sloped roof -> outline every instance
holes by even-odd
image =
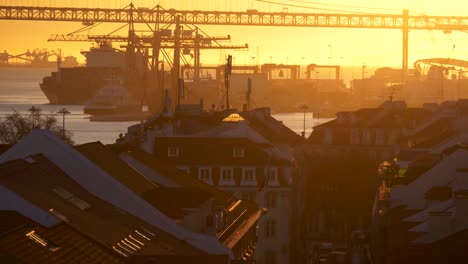
[[[91,263],[126,263],[123,257],[103,246],[64,223],[58,225],[51,228],[47,228],[40,225],[13,211],[0,211],[0,224],[5,232],[0,233],[0,252],[5,253],[22,263]],[[28,238],[25,234],[34,231],[42,237],[59,247],[57,251],[52,251]],[[6,230],[4,224],[11,219],[15,220],[16,225],[10,225]]]
[[[253,224],[257,222],[260,216],[258,208],[254,205],[246,202],[242,202],[234,196],[225,192],[219,190],[199,180],[193,178],[177,169],[175,166],[153,156],[140,150],[133,150],[120,155],[129,162],[133,157],[132,162],[142,163],[174,181],[181,186],[187,188],[196,189],[204,193],[209,194],[209,197],[213,199],[215,205],[221,205],[228,209],[226,219],[228,228],[217,233],[219,240],[232,249],[248,231],[252,228]]]
[[[391,191],[392,200],[400,201],[408,205],[408,209],[419,209],[424,207],[425,203],[424,194],[434,186],[440,185],[439,186],[447,185],[454,179],[456,172],[456,168],[462,167],[465,165],[468,158],[468,151],[459,149],[449,156],[443,159],[425,172],[418,174],[420,175],[406,185],[394,185]]]
[[[190,137],[199,138],[245,138],[253,142],[258,143],[269,144],[269,142],[262,136],[254,130],[248,126],[246,122],[240,122],[232,123],[221,123],[214,127],[213,128],[196,133],[190,135]]]
[[[454,206],[454,201],[452,200],[447,200],[439,203],[437,203],[417,213],[407,217],[402,221],[415,222],[422,222],[426,221],[429,217],[429,212],[434,211],[445,211]]]
[[[117,154],[100,142],[93,142],[75,146],[78,151],[121,182],[136,193],[141,194],[152,190],[158,187],[155,183],[147,179],[141,174],[120,159]]]
[[[141,150],[136,149],[122,153],[119,155],[128,162],[136,162],[148,167],[155,171],[160,173],[162,177],[167,178],[179,186],[187,188],[193,188],[202,190],[208,193],[219,203],[226,206],[236,201],[236,198],[225,192],[219,190],[197,179],[188,176],[188,175],[176,168],[175,164],[158,158]],[[156,182],[164,186],[165,186],[162,180],[161,182]],[[170,185],[165,187],[171,187]]]
[[[22,140],[0,156],[0,162],[11,160],[28,156],[32,154],[42,153],[62,170],[88,191],[105,201],[110,203],[124,211],[134,215],[152,225],[166,231],[181,240],[183,240],[207,253],[216,254],[230,254],[231,251],[212,236],[204,235],[186,230],[151,205],[88,159],[75,149],[62,141],[46,130],[34,130],[32,133],[22,139]]]
[[[242,112],[241,115],[249,121],[248,125],[255,130],[269,141],[275,144],[285,144],[294,145],[304,141],[304,138],[300,136],[288,127],[283,124],[283,122],[277,120],[271,116],[269,108],[257,108],[259,109],[254,109],[248,112]]]
[[[159,188],[155,189],[142,193],[142,197],[164,213],[168,216],[175,219],[182,219],[185,214],[186,214],[185,210],[191,208],[198,208],[204,203],[211,199],[211,195],[208,193],[198,189],[194,188],[185,188]]]
[[[164,159],[173,160],[173,157],[167,157],[167,148],[170,146],[175,147],[179,147],[180,151],[176,161],[180,164],[215,165],[235,166],[236,165],[253,166],[262,164],[266,164],[268,156],[270,156],[270,162],[275,165],[286,165],[290,163],[289,158],[273,146],[266,142],[262,143],[255,143],[246,138],[232,137],[225,138],[219,137],[159,137],[155,138],[155,153],[159,158]],[[245,158],[240,158],[233,157],[233,147],[241,147],[245,148]],[[199,155],[201,150],[203,150],[203,155]]]
[[[2,174],[0,178],[0,185],[16,193],[29,202],[48,212],[52,216],[58,216],[60,220],[70,226],[101,244],[111,249],[115,245],[119,254],[119,243],[126,238],[133,237],[140,241],[139,249],[125,254],[129,256],[136,255],[166,254],[171,255],[178,252],[188,254],[202,253],[197,249],[186,243],[182,243],[176,237],[169,235],[166,231],[156,228],[132,215],[126,213],[94,196],[84,189],[71,179],[62,171],[40,154],[29,157],[33,162],[30,163],[20,160],[16,161],[24,166],[13,166],[9,163],[0,167]],[[138,232],[142,233],[146,237],[140,236]],[[121,247],[120,251],[126,251]]]

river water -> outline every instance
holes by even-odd
[[[39,87],[42,78],[50,74],[54,69],[48,68],[28,68],[6,67],[0,67],[0,119],[16,110],[21,113],[29,114],[28,110],[33,106],[40,108],[43,113],[55,113],[62,108],[65,108],[72,113],[66,116],[65,123],[66,129],[73,131],[73,139],[76,144],[98,141],[106,144],[113,143],[120,133],[125,133],[128,127],[138,123],[138,121],[130,122],[100,122],[90,121],[89,116],[83,113],[83,106],[77,105],[49,105],[47,99]],[[304,113],[299,112],[297,113],[279,113],[272,115],[277,119],[283,121],[283,123],[294,131],[299,134],[303,131],[304,121]],[[329,119],[314,119],[311,112],[305,114],[306,130],[306,136],[312,132],[313,126],[331,120]],[[62,118],[61,115],[56,115],[61,125]]]

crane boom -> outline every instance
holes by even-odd
[[[229,25],[252,26],[272,26],[317,27],[364,28],[400,29],[404,26],[405,14],[361,14],[317,13],[267,12],[261,12],[254,10],[249,10],[245,12],[217,11],[180,10],[157,8],[152,9],[140,8],[114,9],[80,8],[54,7],[0,6],[0,20],[30,20],[53,21],[71,21],[87,23],[105,22],[132,23],[175,23],[178,16],[184,23],[203,25]],[[438,16],[412,15],[408,18],[408,29],[456,30],[468,30],[468,16]]]
[[[408,70],[408,54],[409,30],[413,29],[436,30],[442,30],[447,33],[453,30],[468,30],[468,16],[443,16],[409,15],[408,10],[403,10],[402,14],[374,14],[312,13],[266,12],[260,12],[256,10],[248,10],[244,12],[220,11],[180,10],[171,9],[167,10],[159,5],[152,9],[146,8],[135,8],[131,3],[128,8],[119,9],[49,7],[0,6],[0,20],[30,20],[53,21],[70,21],[81,22],[87,25],[99,22],[115,22],[155,24],[171,24],[188,23],[196,25],[226,25],[249,26],[274,26],[297,27],[320,27],[398,29],[402,30],[403,35],[402,52],[402,66],[403,82],[405,82]]]

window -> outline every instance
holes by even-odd
[[[278,168],[270,168],[270,172],[268,180],[268,184],[271,186],[275,186],[279,185],[278,176]]]
[[[267,220],[265,223],[265,236],[266,238],[270,238],[275,237],[276,233],[276,222],[273,220]]]
[[[199,172],[198,176],[199,180],[204,181],[204,182],[209,184],[213,184],[211,178],[211,169],[209,168],[199,168]]]
[[[245,148],[243,147],[235,146],[233,149],[233,157],[236,158],[241,158],[245,156]]]
[[[244,168],[243,171],[243,176],[241,184],[246,185],[256,185],[255,174],[255,169],[253,168]]]
[[[269,208],[276,208],[277,206],[277,193],[271,191],[267,193],[266,198],[266,206]]]
[[[220,207],[216,207],[214,210],[214,222],[216,230],[221,230],[225,228],[226,226],[226,211],[224,208]]]
[[[53,189],[53,191],[59,196],[65,200],[71,203],[81,210],[85,210],[90,208],[91,206],[90,204],[75,196],[71,193],[60,186]]]
[[[221,176],[220,183],[218,184],[223,185],[234,185],[233,170],[233,168],[221,168],[220,172]]]
[[[179,155],[179,149],[180,148],[176,147],[170,146],[172,147],[168,147],[168,157],[178,157]]]
[[[380,145],[381,145],[385,143],[384,140],[384,130],[381,128],[377,128],[376,131],[376,135],[375,144]]]
[[[364,144],[371,144],[371,134],[370,129],[367,128],[363,130],[362,137],[362,141],[360,141]]]
[[[360,136],[359,129],[357,128],[352,128],[350,132],[350,144],[359,144],[360,142]]]

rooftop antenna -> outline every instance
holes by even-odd
[[[246,101],[246,109],[245,109],[247,112],[250,111],[251,107],[251,78],[248,78],[247,82],[247,86]]]
[[[226,109],[230,109],[229,97],[230,79],[231,74],[232,70],[232,55],[228,55],[225,71],[225,80],[226,98]]]

